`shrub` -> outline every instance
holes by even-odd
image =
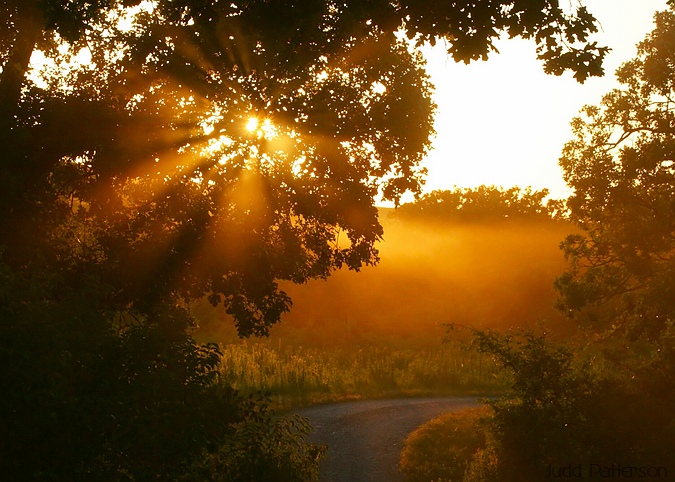
[[[482,422],[491,412],[490,407],[479,407],[443,415],[427,423],[409,435],[401,454],[400,467],[406,478],[406,482],[423,482],[443,480],[454,481],[461,481],[469,463],[476,452],[485,446],[485,433],[481,428]]]
[[[629,372],[612,371],[605,366],[599,371],[592,360],[581,361],[581,354],[547,340],[546,334],[536,335],[531,332],[501,335],[490,332],[477,332],[475,344],[479,351],[493,354],[502,365],[513,374],[514,383],[510,393],[502,399],[489,402],[495,414],[485,421],[486,439],[485,448],[476,452],[463,482],[487,482],[495,480],[521,482],[540,481],[547,475],[549,466],[581,465],[587,470],[588,464],[662,466],[671,459],[675,429],[669,407],[672,401],[657,397],[642,388]]]

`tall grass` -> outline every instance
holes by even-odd
[[[221,371],[221,381],[245,393],[270,391],[276,406],[281,408],[354,398],[369,398],[412,395],[496,393],[507,387],[509,380],[488,357],[452,344],[446,344],[427,349],[403,349],[387,346],[370,346],[319,348],[288,345],[266,341],[243,341],[222,346],[223,360]]]

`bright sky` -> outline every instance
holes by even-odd
[[[564,144],[571,139],[570,121],[585,104],[598,104],[602,96],[618,85],[614,77],[615,68],[636,55],[636,46],[653,27],[653,13],[667,8],[666,0],[582,0],[583,4],[600,20],[601,30],[593,39],[613,49],[605,59],[605,77],[590,78],[582,86],[574,80],[571,73],[558,77],[544,74],[541,63],[537,61],[534,41],[504,40],[496,44],[500,54],[494,53],[487,62],[478,61],[468,65],[454,63],[442,43],[424,50],[428,62],[427,69],[436,87],[435,100],[438,106],[435,124],[437,133],[432,150],[424,164],[429,170],[424,191],[484,185],[531,187],[538,190],[548,188],[554,198],[567,197],[570,193],[562,178],[558,160]],[[44,64],[44,60],[37,51],[32,60],[38,66]],[[88,58],[77,57],[74,62],[87,62]],[[578,0],[561,0],[575,6]],[[411,201],[413,196],[405,196],[403,202]]]
[[[636,56],[635,44],[643,40],[645,35],[653,29],[653,12],[666,9],[666,0],[583,0],[583,4],[599,19],[603,29],[595,36],[599,45],[607,45],[613,49],[605,59],[605,78],[590,78],[581,86],[568,74],[558,77],[546,75],[536,57],[535,44],[518,39],[501,41],[497,46],[501,54],[493,54],[487,62],[477,62],[467,65],[454,63],[441,44],[427,51],[428,70],[436,87],[435,101],[438,105],[435,127],[437,132],[434,148],[424,163],[429,171],[425,191],[485,185],[532,187],[536,189],[548,188],[554,198],[567,197],[570,193],[562,178],[558,160],[564,144],[571,139],[570,122],[584,104],[599,104],[601,96],[617,86],[613,73],[620,64]]]

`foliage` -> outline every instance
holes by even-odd
[[[606,95],[599,106],[587,106],[583,112],[584,116],[573,120],[575,139],[566,145],[560,162],[568,182],[576,191],[568,203],[572,219],[584,232],[566,239],[562,246],[572,267],[555,282],[561,295],[559,306],[601,340],[602,354],[619,377],[626,391],[635,390],[645,399],[642,403],[646,410],[656,414],[675,401],[673,343],[673,327],[675,320],[675,176],[675,112],[673,103],[675,70],[675,12],[671,9],[655,14],[655,28],[638,47],[637,57],[617,69],[617,78],[622,86]],[[627,416],[621,419],[620,426],[632,427]],[[660,424],[672,428],[671,420],[663,419]]]
[[[583,358],[575,355],[570,348],[550,342],[545,333],[538,335],[528,331],[517,333],[476,332],[474,343],[479,351],[491,354],[514,377],[511,391],[501,399],[488,402],[495,414],[484,421],[486,437],[484,446],[476,450],[469,463],[463,481],[470,482],[498,480],[511,481],[536,481],[544,479],[550,466],[561,467],[581,464],[586,475],[590,463],[610,465],[622,461],[648,466],[664,466],[671,458],[675,428],[669,415],[670,402],[643,390],[640,384],[602,366],[597,358]]]
[[[586,369],[573,370],[571,350],[549,343],[545,334],[538,336],[530,332],[523,332],[520,339],[512,334],[502,335],[491,332],[477,332],[475,342],[476,347],[480,352],[492,354],[505,369],[512,373],[514,380],[512,391],[507,399],[491,403],[495,414],[492,421],[491,443],[497,454],[499,480],[511,480],[516,473],[520,480],[539,480],[542,476],[547,462],[586,460],[586,454],[577,452],[584,442],[584,413],[579,410],[590,390],[593,380]]]
[[[476,452],[482,449],[486,444],[484,432],[480,428],[481,420],[490,415],[490,410],[486,407],[481,407],[445,414],[425,424],[410,434],[406,439],[404,447],[401,453],[400,466],[407,482],[450,481],[460,481],[464,475],[469,463]]]
[[[251,430],[270,431],[270,446],[262,445],[260,450],[273,446],[271,450],[258,460],[258,473],[281,466],[299,474],[294,480],[310,480],[317,469],[318,446],[300,444],[309,431],[305,425],[294,426],[288,421],[276,421],[264,405],[254,405],[220,383],[218,368],[222,355],[215,344],[197,345],[186,333],[175,328],[185,322],[186,312],[179,308],[167,308],[142,320],[119,314],[110,316],[95,311],[96,298],[104,295],[105,288],[89,284],[87,293],[61,285],[57,296],[49,292],[49,279],[38,285],[34,276],[12,274],[3,263],[0,297],[3,302],[3,336],[0,340],[1,386],[8,387],[0,401],[2,427],[0,468],[8,480],[70,480],[74,477],[93,480],[181,480],[194,472],[194,465],[206,464],[211,471],[202,473],[227,475],[247,468],[239,459],[227,454],[243,442],[236,437],[244,423]],[[216,456],[223,461],[216,468],[211,460]]]
[[[213,454],[207,454],[201,464],[195,464],[190,475],[185,478],[193,481],[210,480],[222,482],[295,480],[300,481],[318,480],[318,459],[324,456],[327,447],[304,443],[312,428],[306,419],[297,415],[287,418],[273,417],[268,407],[266,399],[254,400],[251,396],[245,405],[246,413],[242,420],[236,424],[226,443]]]
[[[556,280],[561,296],[560,307],[595,332],[607,335],[613,333],[628,340],[643,339],[655,343],[675,317],[675,250],[675,120],[673,107],[675,54],[673,38],[675,34],[675,13],[671,10],[656,14],[656,28],[638,47],[638,56],[618,69],[617,78],[623,86],[604,96],[600,106],[588,106],[583,111],[584,116],[572,122],[575,139],[566,145],[560,160],[567,183],[576,190],[568,202],[571,218],[584,232],[566,238],[563,248],[571,264],[569,271]]]
[[[430,142],[433,105],[420,58],[394,37],[383,37],[370,27],[360,38],[344,30],[339,16],[302,23],[311,50],[284,47],[289,32],[269,24],[290,26],[271,14],[269,5],[255,4],[245,9],[217,4],[210,7],[186,5],[187,11],[169,2],[157,4],[152,16],[140,13],[127,33],[107,24],[91,26],[101,36],[90,38],[89,46],[96,69],[81,68],[46,91],[33,88],[20,106],[28,124],[5,131],[13,140],[4,178],[8,180],[1,202],[8,215],[0,242],[15,251],[33,252],[53,230],[69,222],[88,233],[85,259],[116,286],[114,304],[135,308],[150,299],[172,298],[193,299],[208,294],[213,304],[221,304],[234,317],[242,336],[263,335],[290,306],[290,299],[278,286],[278,279],[299,282],[324,277],[344,264],[353,270],[378,261],[374,243],[383,233],[372,201],[379,192],[392,201],[408,190],[419,191],[418,165]],[[39,236],[35,216],[41,216],[44,234]],[[35,243],[25,243],[27,229]],[[338,242],[340,232],[347,234],[347,241]]]
[[[355,269],[378,261],[374,243],[383,234],[372,202],[378,194],[396,202],[404,191],[420,192],[420,162],[430,142],[433,106],[421,59],[392,33],[405,22],[410,35],[424,38],[447,37],[457,58],[476,58],[489,50],[489,40],[503,30],[511,35],[536,36],[548,61],[567,58],[554,38],[559,34],[571,45],[596,29],[592,17],[582,8],[571,18],[547,2],[538,9],[505,3],[447,12],[437,6],[431,15],[417,3],[397,6],[384,2],[339,5],[327,2],[266,2],[252,2],[240,5],[225,2],[159,1],[131,18],[127,29],[114,22],[127,14],[121,7],[138,2],[65,2],[60,8],[33,1],[8,5],[8,22],[20,28],[6,45],[8,73],[19,73],[21,78],[1,83],[6,144],[14,145],[4,171],[3,210],[12,214],[3,220],[1,244],[31,252],[36,246],[23,242],[26,229],[35,231],[36,215],[56,226],[78,209],[78,221],[91,235],[89,251],[99,253],[95,263],[107,263],[106,275],[115,278],[117,304],[125,306],[169,294],[187,298],[207,294],[235,317],[242,335],[263,334],[290,307],[290,299],[277,285],[278,279],[299,282],[322,276],[343,265]],[[31,88],[20,98],[30,52],[57,34],[87,43],[94,65],[80,68],[61,79],[46,77],[50,90]],[[435,19],[467,18],[446,28]],[[571,66],[584,77],[585,60]],[[133,277],[122,268],[129,261],[136,267]],[[245,129],[252,116],[260,123],[256,129]],[[348,243],[335,241],[342,230],[347,233]],[[13,122],[25,118],[20,132]],[[12,60],[22,50],[23,60]]]
[[[532,191],[529,187],[523,190],[517,187],[513,187],[506,190],[493,186],[483,186],[475,188],[458,188],[454,190],[436,191],[426,194],[414,202],[402,205],[397,211],[398,217],[429,220],[450,221],[481,222],[503,220],[536,220],[558,218],[562,216],[562,202],[554,200],[543,201],[548,195],[548,190]]]
[[[546,72],[559,75],[566,70],[574,70],[576,79],[582,82],[588,77],[602,75],[602,60],[607,52],[606,47],[598,47],[597,43],[588,41],[589,34],[597,31],[594,18],[582,4],[570,13],[565,13],[558,2],[545,0],[533,3],[505,0],[494,2],[477,2],[465,1],[450,3],[428,1],[408,0],[402,3],[402,19],[410,37],[417,33],[420,40],[434,42],[438,36],[449,42],[448,51],[456,61],[468,62],[479,58],[486,59],[489,53],[496,50],[492,42],[502,31],[510,37],[535,38],[538,58],[544,62]]]
[[[479,351],[492,354],[513,376],[514,382],[510,395],[490,404],[495,414],[487,424],[486,447],[476,452],[464,480],[468,482],[495,480],[541,481],[550,466],[582,465],[582,476],[590,463],[613,465],[621,460],[645,466],[662,466],[672,459],[674,426],[670,413],[673,401],[673,303],[674,200],[673,139],[673,35],[675,31],[675,14],[672,10],[656,14],[656,28],[638,47],[638,58],[624,64],[616,73],[622,87],[604,96],[601,107],[588,106],[572,124],[575,139],[566,145],[560,162],[569,185],[576,191],[568,202],[570,217],[583,231],[567,237],[562,246],[571,265],[569,271],[557,279],[556,286],[561,294],[560,307],[597,337],[585,338],[585,346],[576,350],[549,342],[545,334],[476,332],[475,345]]]
[[[0,64],[0,143],[4,148],[0,165],[0,357],[0,429],[1,472],[10,479],[174,480],[225,477],[277,478],[279,471],[301,479],[314,477],[319,448],[302,444],[306,426],[275,420],[262,404],[250,404],[217,383],[217,347],[196,344],[189,334],[194,324],[186,306],[205,295],[234,317],[240,336],[265,335],[291,303],[277,282],[323,278],[342,265],[356,270],[379,259],[374,244],[383,234],[373,202],[377,194],[396,202],[405,191],[419,192],[422,172],[418,165],[429,146],[434,106],[420,57],[393,33],[406,22],[408,34],[421,40],[444,34],[458,60],[483,56],[499,32],[536,38],[549,71],[571,68],[580,80],[599,73],[604,50],[587,41],[596,24],[584,8],[567,17],[553,2],[521,7],[519,2],[497,2],[468,10],[417,10],[421,3],[293,1],[109,0],[5,0],[1,5]],[[37,51],[49,60],[42,72],[32,72],[28,63]],[[91,54],[91,62],[76,62],[79,53]]]

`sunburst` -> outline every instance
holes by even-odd
[[[247,122],[245,127],[248,132],[253,133],[258,129],[259,120],[255,117],[250,117]]]

